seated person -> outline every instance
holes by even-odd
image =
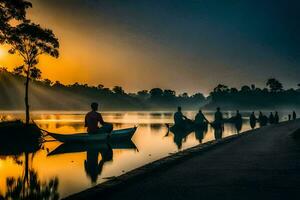
[[[198,110],[200,111],[196,114],[194,122],[195,122],[195,124],[199,125],[203,125],[205,123],[209,123],[209,122],[204,115],[202,111],[203,110]]]
[[[87,130],[89,134],[106,133],[110,133],[113,129],[113,125],[104,121],[101,114],[97,112],[98,108],[98,103],[92,103],[91,106],[92,111],[86,114],[85,119],[85,127],[87,127]],[[98,124],[99,122],[102,126],[103,127],[99,128]]]
[[[177,111],[174,115],[174,120],[175,124],[180,126],[184,126],[186,122],[188,119],[186,116],[185,117],[181,111],[181,107],[179,107],[178,106]]]

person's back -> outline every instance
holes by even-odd
[[[274,121],[277,125],[279,122],[279,117],[278,112],[275,112]]]
[[[215,122],[221,123],[223,119],[223,115],[221,111],[219,110],[217,110],[215,114]]]
[[[183,115],[181,111],[177,111],[174,115],[174,123],[177,124],[182,124],[184,120],[183,117]]]
[[[257,120],[254,112],[252,112],[252,114],[250,116],[250,124],[251,128],[254,128],[256,125],[256,120]]]
[[[97,131],[99,128],[98,124],[102,122],[103,120],[101,114],[95,111],[91,111],[87,113],[85,119],[85,126],[87,127],[87,131],[90,133],[94,132],[98,132]]]
[[[293,111],[293,120],[296,120],[297,116],[296,117],[296,113],[297,112]]]
[[[104,133],[110,133],[113,129],[113,125],[104,121],[101,114],[97,112],[98,108],[98,104],[96,103],[92,103],[91,105],[92,111],[86,114],[85,119],[85,127],[87,127],[87,130],[89,134]],[[102,126],[103,127],[99,128],[98,124],[100,123]]]
[[[274,123],[274,116],[272,112],[271,111],[269,118],[269,123],[272,124]]]
[[[195,123],[198,124],[202,124],[206,121],[205,118],[204,114],[201,112],[203,111],[199,111],[195,117]]]

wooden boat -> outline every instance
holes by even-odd
[[[132,149],[136,150],[137,148],[134,143],[130,140],[129,141],[113,142],[105,143],[101,143],[95,142],[79,144],[77,143],[64,143],[59,146],[47,155],[48,156],[58,155],[62,154],[73,153],[77,153],[90,151],[94,151],[101,152],[106,150],[110,148],[113,149]]]
[[[87,142],[102,141],[111,140],[109,141],[118,140],[116,141],[122,140],[120,141],[127,140],[131,140],[131,139],[135,132],[137,128],[138,127],[132,127],[134,128],[129,128],[125,129],[115,130],[110,133],[89,134],[87,133],[70,134],[66,134],[48,133],[48,135],[61,142]]]

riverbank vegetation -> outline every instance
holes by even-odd
[[[169,89],[154,88],[149,90],[144,90],[133,93],[128,93],[120,86],[116,86],[112,88],[108,88],[101,84],[97,86],[92,86],[85,84],[76,83],[68,85],[64,85],[58,81],[53,82],[48,79],[42,79],[40,70],[37,77],[31,80],[31,92],[30,96],[31,104],[31,108],[35,110],[88,110],[91,102],[96,101],[100,103],[102,110],[173,110],[180,104],[184,109],[195,110],[204,106],[204,109],[214,109],[218,106],[224,109],[267,109],[296,108],[300,108],[300,88],[284,89],[282,83],[275,79],[270,79],[266,81],[266,88],[260,88],[253,85],[247,86],[243,86],[239,89],[220,84],[214,88],[207,98],[202,93],[198,93],[190,95],[186,93],[178,94],[173,90]],[[10,72],[4,68],[0,68],[0,91],[2,91],[0,95],[0,110],[20,110],[24,107],[22,102],[24,93],[23,86],[25,77],[18,72],[18,68]]]

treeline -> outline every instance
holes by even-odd
[[[103,85],[94,86],[90,86],[86,84],[75,83],[71,85],[65,85],[59,82],[60,81],[53,82],[48,79],[41,79],[41,72],[36,70],[34,78],[31,79],[30,94],[31,109],[37,110],[41,110],[45,109],[50,110],[88,110],[91,102],[96,101],[100,103],[102,109],[107,110],[158,110],[156,109],[167,110],[174,109],[178,104],[188,109],[197,109],[206,103],[206,99],[203,94],[199,93],[192,95],[185,93],[178,95],[173,90],[167,89],[154,88],[150,90],[143,90],[136,93],[126,93],[121,86],[116,86],[112,89],[104,87]],[[21,74],[19,72],[18,68],[11,72],[4,68],[0,68],[0,110],[19,110],[24,108],[24,85],[25,77]]]
[[[210,94],[210,103],[205,106],[205,108],[215,108],[216,106],[220,106],[224,109],[277,109],[296,108],[300,108],[300,84],[297,85],[297,89],[292,88],[284,90],[283,85],[279,80],[272,78],[267,80],[265,88],[261,88],[257,87],[253,84],[249,86],[247,85],[242,86],[240,89],[235,88],[231,88],[223,84],[219,84]]]

